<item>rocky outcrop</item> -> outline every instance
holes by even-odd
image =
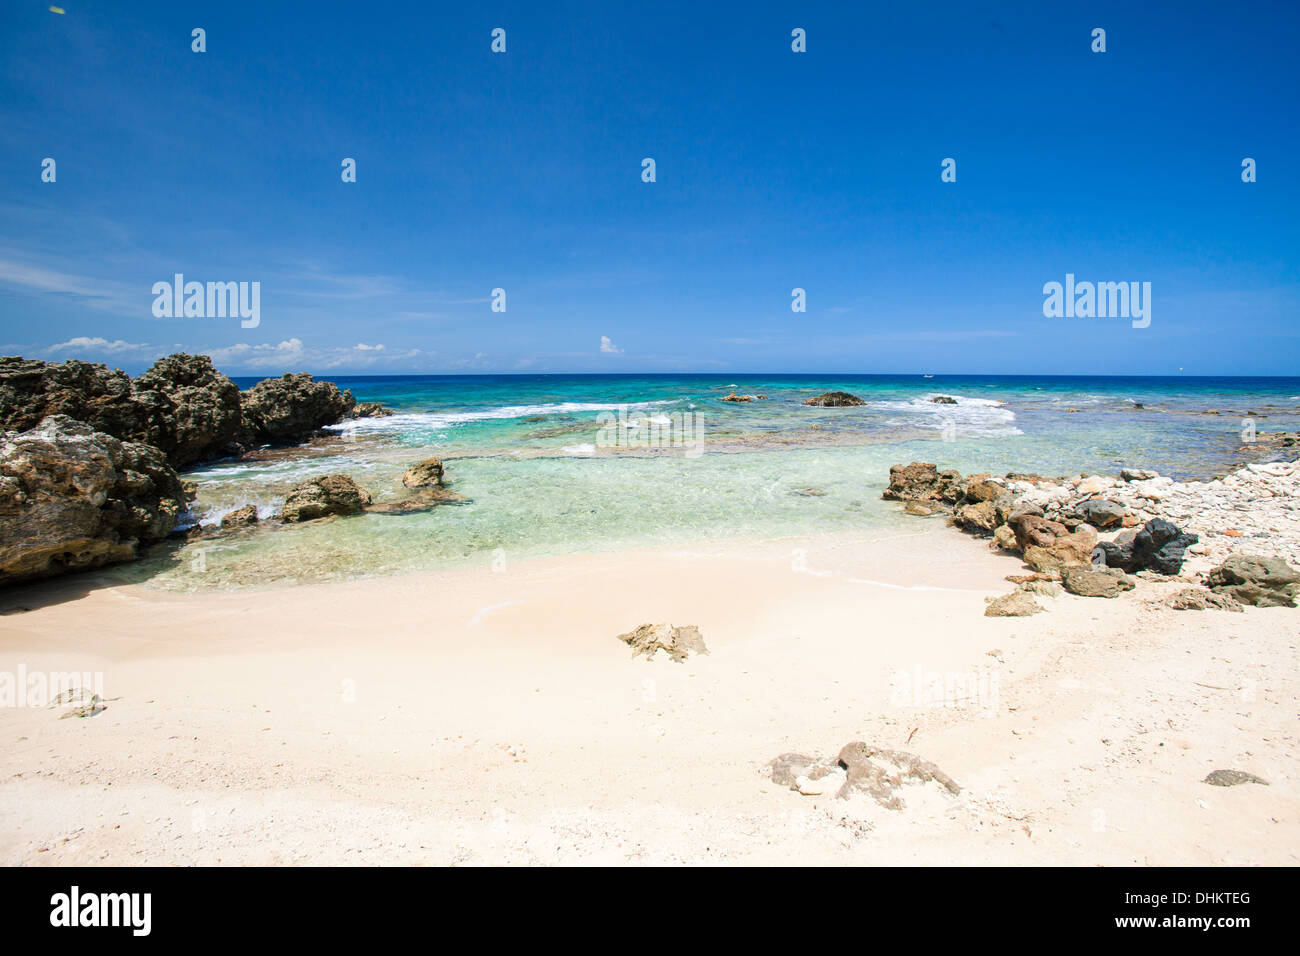
[[[34,428],[50,415],[65,415],[88,425],[95,431],[123,440],[144,440],[157,435],[163,429],[165,410],[160,404],[141,402],[135,394],[131,379],[124,372],[99,364],[73,360],[61,363],[50,363],[18,357],[0,357],[0,429],[23,432]]]
[[[738,395],[733,389],[729,394],[720,398],[720,401],[736,403],[745,403],[754,401],[754,397],[747,395]]]
[[[217,456],[235,439],[240,429],[241,415],[240,393],[233,381],[218,371],[206,355],[175,354],[159,360],[133,383],[137,399],[150,393],[162,396],[166,409],[163,427],[154,435],[141,438],[162,450],[177,468]]]
[[[125,442],[64,415],[52,415],[25,432],[7,431],[0,442],[0,583],[27,581],[129,561],[137,557],[141,548],[171,535],[187,506],[179,478],[158,449],[140,443]]]
[[[634,657],[643,656],[650,660],[659,650],[668,655],[671,660],[681,663],[690,655],[709,654],[697,626],[692,625],[676,627],[666,623],[641,625],[633,631],[619,635],[619,639],[631,647]]]
[[[827,407],[838,407],[861,406],[868,404],[863,400],[847,392],[839,391],[832,391],[803,401],[804,406]]]
[[[1280,558],[1241,554],[1231,556],[1211,572],[1206,583],[1217,593],[1228,595],[1240,603],[1261,607],[1296,607],[1296,598],[1300,591],[1300,573]]]
[[[239,391],[232,381],[215,369],[209,357],[178,353],[159,360],[134,382],[125,373],[100,364],[77,361],[54,363],[10,357],[0,359],[0,427],[22,431],[29,429],[49,415],[62,414],[120,440],[148,444],[160,449],[175,468],[219,456],[239,431]]]
[[[953,405],[958,404],[957,400],[951,396],[939,395],[930,398],[930,402],[938,404]]]
[[[356,484],[351,477],[341,474],[331,474],[308,480],[296,486],[287,497],[280,515],[281,519],[288,522],[301,522],[333,515],[346,516],[360,513],[372,503],[371,495]]]
[[[333,382],[317,381],[309,373],[288,373],[278,378],[264,380],[241,394],[243,440],[253,443],[289,444],[304,441],[318,434],[323,427],[340,422],[352,412],[356,403],[351,391],[340,391]]]

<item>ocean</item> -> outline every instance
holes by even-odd
[[[270,519],[293,485],[315,475],[346,472],[381,502],[406,495],[399,478],[407,467],[433,454],[445,460],[448,486],[469,501],[407,516],[371,514],[206,538],[157,548],[144,562],[111,572],[170,590],[260,587],[637,547],[687,548],[707,542],[756,540],[829,532],[889,530],[902,522],[897,505],[880,500],[890,464],[920,460],[969,472],[1034,472],[1054,476],[1143,466],[1180,479],[1211,477],[1247,462],[1285,457],[1285,451],[1246,441],[1251,433],[1300,430],[1300,378],[765,375],[694,375],[343,376],[332,379],[364,401],[381,402],[397,414],[334,426],[333,438],[257,460],[214,463],[185,475],[198,483],[195,519],[213,527],[225,512],[249,503]],[[868,404],[841,408],[807,407],[802,400],[830,390],[849,391]],[[721,400],[732,393],[764,398],[738,404]],[[258,379],[235,379],[243,389]]]

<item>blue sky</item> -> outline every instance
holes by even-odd
[[[46,3],[6,0],[0,32],[0,351],[34,357],[93,359],[136,372],[170,350],[208,351],[228,373],[752,371],[1187,374],[1294,374],[1300,371],[1300,132],[1299,7],[1292,3],[459,3],[178,3],[64,2],[61,16]],[[1081,280],[1152,282],[1152,325],[1142,330],[1119,318],[1044,318],[1042,286],[1069,273]],[[152,286],[180,272],[192,280],[261,282],[261,325],[247,330],[232,318],[154,318]],[[340,182],[342,158],[357,159],[357,183]],[[1258,182],[1241,182],[1242,158],[1258,161]],[[807,313],[790,311],[792,288],[807,290]],[[957,182],[939,181],[944,157],[957,159]],[[57,182],[41,182],[42,158],[57,160]],[[207,53],[191,52],[193,27],[206,29]],[[506,54],[489,50],[494,27],[506,29]],[[791,52],[793,28],[807,30],[807,53]],[[642,158],[656,159],[657,182],[641,182]],[[1106,29],[1107,52],[1091,52],[1093,27]],[[506,312],[490,310],[491,289],[506,289]]]

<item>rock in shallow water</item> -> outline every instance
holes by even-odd
[[[223,531],[255,524],[260,520],[255,505],[247,505],[228,512],[221,517],[220,526]]]
[[[847,392],[833,391],[806,400],[802,403],[807,406],[828,407],[862,406],[868,404],[863,400]]]
[[[407,469],[402,478],[403,485],[408,488],[439,488],[443,486],[444,466],[440,459],[436,457],[431,457]]]
[[[331,515],[345,516],[359,513],[373,502],[370,494],[358,486],[350,476],[339,474],[332,474],[308,480],[296,486],[286,499],[280,518],[288,522],[298,522],[312,520]]]
[[[890,484],[881,496],[887,500],[910,501],[937,501],[950,504],[959,500],[963,492],[961,485],[962,478],[959,472],[952,470],[939,472],[933,463],[913,462],[907,465],[895,465],[890,467]]]

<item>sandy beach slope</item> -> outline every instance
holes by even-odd
[[[1005,593],[1021,562],[930,521],[909,531],[566,558],[258,592],[169,594],[130,584],[89,589],[84,578],[6,592],[0,619],[0,671],[102,671],[107,710],[80,720],[43,707],[0,708],[0,863],[8,865],[119,864],[779,863],[796,864],[1296,864],[1300,859],[1297,615],[1288,609],[1180,612],[1156,605],[1180,584],[1149,583],[1112,601],[1060,595],[1034,618],[984,618],[984,597]],[[831,756],[853,739],[906,750],[934,762],[964,788],[955,798],[921,784],[902,789],[903,810],[797,792],[772,782],[766,763],[785,751]],[[711,653],[685,662],[634,659],[616,635],[657,621],[699,625]],[[930,701],[899,690],[934,678],[978,689],[978,700]],[[1271,784],[1218,788],[1201,782],[1213,769],[1249,770]]]

